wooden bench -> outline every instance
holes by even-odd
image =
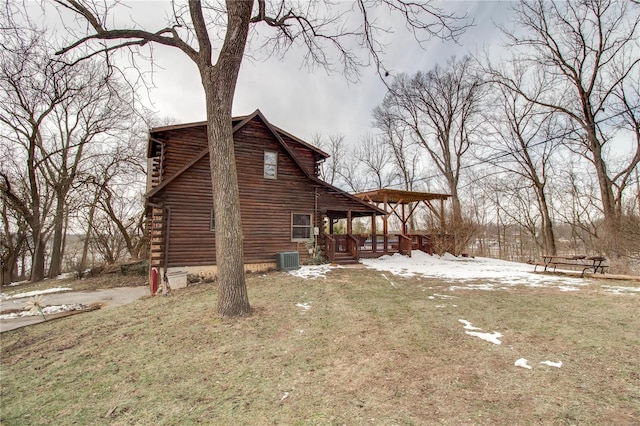
[[[547,272],[549,268],[553,267],[553,272],[555,272],[557,267],[566,267],[582,269],[581,277],[583,277],[586,272],[593,269],[593,273],[602,273],[603,275],[610,266],[605,263],[607,259],[601,256],[594,256],[588,257],[584,255],[563,256],[549,255],[541,255],[543,263],[535,263],[534,272],[536,272],[538,266],[544,267],[544,271]]]

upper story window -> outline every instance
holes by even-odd
[[[277,179],[278,157],[277,152],[271,151],[264,151],[264,178],[269,179]]]

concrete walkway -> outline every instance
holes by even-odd
[[[105,308],[127,304],[149,294],[149,288],[146,286],[138,286],[136,287],[120,287],[93,291],[75,292],[72,291],[66,292],[46,294],[42,296],[45,307],[46,306],[69,304],[83,304],[88,306],[98,304]],[[0,333],[44,321],[41,315],[31,316],[0,320]],[[29,297],[24,298],[4,300],[0,304],[0,311],[4,311],[14,309],[23,309]],[[50,317],[53,318],[60,316],[65,316],[65,314],[55,314]]]

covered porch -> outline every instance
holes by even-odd
[[[345,263],[351,260],[356,261],[361,258],[379,257],[386,254],[398,253],[411,256],[412,250],[420,250],[430,254],[450,251],[453,247],[453,237],[444,232],[446,221],[444,204],[450,195],[444,194],[384,189],[355,194],[355,197],[365,202],[377,211],[354,211],[326,210],[328,221],[325,232],[325,247],[326,255],[332,263]],[[418,230],[410,224],[415,223],[414,213],[425,210],[435,219],[436,226],[429,230]],[[354,228],[353,220],[364,217],[369,218],[370,222],[366,230]],[[392,220],[399,224],[399,229],[394,232],[389,232]],[[336,225],[341,221],[347,224],[337,233]]]

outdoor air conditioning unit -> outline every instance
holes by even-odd
[[[278,270],[293,270],[299,268],[299,254],[296,250],[295,252],[281,252],[276,254],[276,261]]]

